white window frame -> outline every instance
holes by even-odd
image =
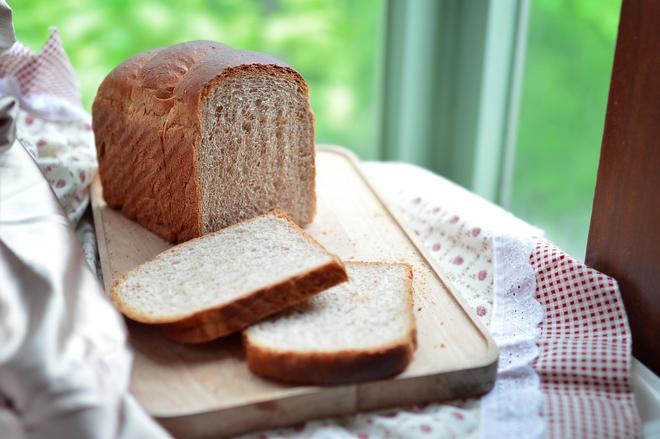
[[[507,206],[510,202],[516,143],[517,124],[522,84],[530,0],[388,0],[386,11],[381,105],[382,109],[379,145],[383,159],[405,161],[422,165],[451,179],[486,198]]]

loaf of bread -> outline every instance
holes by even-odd
[[[298,303],[324,290],[347,280],[347,274],[343,264],[337,257],[329,253],[317,242],[281,212],[274,212],[251,219],[168,249],[152,260],[134,269],[116,281],[111,292],[111,300],[124,315],[139,322],[160,325],[168,337],[180,342],[201,343],[241,330],[250,324]]]
[[[181,242],[278,208],[288,213],[296,223],[303,225],[312,221],[315,211],[315,168],[314,125],[307,86],[300,74],[273,57],[259,53],[235,50],[223,44],[207,41],[194,41],[136,55],[114,69],[100,85],[92,110],[100,174],[106,203],[171,242]]]
[[[335,384],[380,379],[392,376],[404,370],[412,359],[416,344],[416,328],[413,309],[412,269],[408,264],[376,262],[345,262],[350,281],[317,294],[309,300],[250,327],[242,333],[248,366],[254,373],[286,382],[305,384]]]

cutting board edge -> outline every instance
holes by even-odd
[[[329,387],[328,391],[337,393],[339,397],[332,399],[334,405],[327,407],[316,403],[327,403],[328,398],[319,392],[299,394],[281,398],[275,402],[268,400],[243,404],[222,409],[169,416],[151,414],[160,424],[176,437],[202,438],[211,436],[216,437],[227,437],[266,429],[287,427],[311,420],[329,417],[335,417],[368,411],[379,410],[417,404],[422,404],[459,398],[477,397],[486,394],[494,387],[497,370],[497,357],[495,360],[483,366],[420,376],[397,380],[410,396],[403,399],[399,388],[385,387],[389,392],[385,394],[376,391],[382,382],[378,381]],[[466,386],[458,393],[451,393],[457,386]],[[465,375],[474,377],[472,382],[465,382]],[[414,386],[408,381],[415,381]],[[319,397],[319,401],[312,400]]]
[[[460,373],[483,373],[487,376],[492,375],[492,382],[484,383],[484,386],[490,388],[494,385],[496,373],[491,374],[492,369],[496,372],[498,363],[499,356],[488,351],[488,357],[484,356],[485,360],[483,363],[469,368],[460,368],[449,370],[441,370],[436,372],[409,376],[397,376],[383,380],[339,385],[319,386],[312,386],[313,391],[304,391],[300,393],[279,398],[278,400],[294,399],[319,393],[318,390],[359,388],[361,386],[366,386],[373,385],[377,383],[386,383],[395,382],[398,384],[407,385],[408,383],[420,380],[431,380],[440,377],[445,377]],[[176,419],[208,413],[213,413],[270,402],[272,399],[264,398],[226,407],[220,407],[208,410],[195,412],[171,414],[159,413],[155,410],[148,413],[158,419]]]

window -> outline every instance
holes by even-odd
[[[621,0],[584,0],[578,1],[534,0],[530,12],[527,50],[520,116],[515,168],[512,178],[511,210],[526,220],[543,228],[549,238],[577,258],[584,258],[589,225],[615,45]]]
[[[84,104],[89,109],[99,83],[112,68],[134,53],[192,39],[213,39],[238,47],[273,53],[302,72],[309,84],[317,123],[317,142],[346,145],[364,159],[394,159],[414,162],[442,174],[492,200],[546,230],[549,238],[578,258],[584,256],[621,0],[357,0],[194,0],[183,3],[177,0],[57,0],[24,0],[14,6],[17,37],[36,50],[45,39],[49,25],[57,26],[81,82]]]

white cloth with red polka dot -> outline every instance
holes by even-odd
[[[88,187],[91,183],[96,173],[97,165],[93,134],[89,122],[80,120],[72,121],[52,121],[21,109],[19,113],[17,128],[17,138],[33,157],[61,203],[70,221],[74,224],[78,223],[89,203],[89,194]]]

